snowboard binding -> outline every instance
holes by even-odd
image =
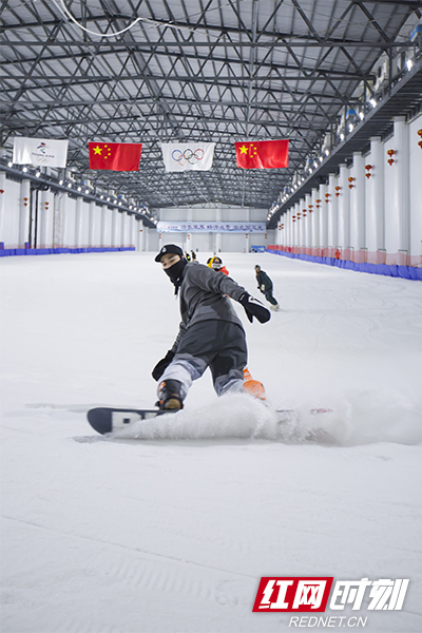
[[[181,395],[181,391],[182,383],[176,380],[168,380],[160,382],[158,389],[158,400],[156,404],[160,410],[179,410],[183,408],[183,403]]]

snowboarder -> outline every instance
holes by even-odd
[[[271,280],[267,274],[263,271],[259,265],[255,265],[255,271],[258,288],[264,295],[266,299],[271,305],[271,309],[275,310],[279,310],[279,305],[272,293],[273,289],[273,284]]]
[[[227,268],[225,267],[221,258],[219,257],[214,257],[213,261],[212,262],[212,269],[223,273],[228,276],[229,276],[229,272]]]
[[[212,264],[214,259],[216,255],[215,253],[212,254],[214,255],[207,259],[206,265],[210,268],[212,268]]]
[[[159,262],[175,287],[175,294],[179,293],[181,318],[178,335],[172,347],[153,369],[152,377],[159,382],[157,391],[158,397],[158,405],[161,410],[181,409],[185,398],[193,380],[200,378],[209,366],[211,371],[215,390],[218,396],[231,390],[242,391],[244,382],[243,370],[247,364],[247,347],[244,329],[227,295],[242,305],[251,323],[254,315],[261,324],[270,320],[270,313],[268,309],[234,281],[225,275],[217,275],[205,265],[188,263],[181,248],[173,244],[162,246],[154,261]]]

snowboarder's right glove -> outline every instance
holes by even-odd
[[[265,284],[262,284],[260,290],[261,288],[261,290],[264,294],[266,289],[265,287]]]
[[[261,302],[245,292],[242,296],[239,301],[244,308],[247,316],[250,322],[253,323],[253,317],[256,317],[260,323],[265,323],[269,321],[271,317],[271,313]]]
[[[165,370],[171,363],[175,355],[175,353],[169,350],[164,358],[160,360],[152,370],[152,375],[154,380],[158,381],[161,377]]]

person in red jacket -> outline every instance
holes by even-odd
[[[229,272],[226,267],[225,267],[221,258],[219,257],[214,257],[213,261],[212,262],[212,268],[217,271],[221,272],[228,276],[229,276]]]

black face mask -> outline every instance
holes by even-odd
[[[182,280],[182,274],[185,267],[187,263],[186,259],[182,258],[177,262],[170,267],[164,270],[169,277],[171,281],[176,287],[176,293],[181,284]]]

